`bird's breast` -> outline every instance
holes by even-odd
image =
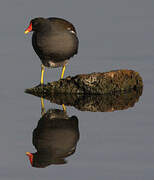
[[[37,37],[37,45],[42,52],[47,55],[51,54],[55,54],[64,55],[71,53],[71,52],[74,53],[74,52],[77,48],[77,39],[75,34],[73,34],[66,32],[62,32],[60,33],[53,33],[48,35],[44,35],[38,34]]]

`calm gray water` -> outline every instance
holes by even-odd
[[[65,1],[55,0],[29,0],[25,1],[21,0],[0,0],[0,7],[0,83],[1,81],[0,91],[0,179],[5,180],[30,180],[32,179],[43,180],[53,179],[57,180],[80,179],[91,180],[95,179],[116,180],[130,179],[133,180],[141,179],[152,180],[154,177],[154,117],[153,119],[154,105],[153,96],[154,88],[154,0],[148,0],[80,0],[76,1],[72,0]],[[33,50],[31,44],[31,34],[24,35],[24,30],[27,26],[31,18],[40,16],[47,17],[54,16],[66,18],[75,24],[77,29],[80,41],[80,45],[79,54],[72,59],[66,70],[65,77],[69,75],[75,75],[81,73],[100,72],[124,68],[133,69],[139,72],[144,81],[144,86],[143,93],[138,102],[135,106],[122,111],[106,112],[88,112],[80,111],[72,107],[67,107],[67,113],[69,117],[76,115],[78,122],[80,137],[77,143],[76,151],[73,155],[66,158],[68,164],[60,165],[51,165],[45,168],[37,168],[31,167],[28,158],[24,153],[28,151],[32,153],[37,152],[32,143],[32,133],[41,117],[41,106],[39,98],[24,93],[24,90],[38,84],[40,80],[40,62]],[[60,69],[48,70],[45,76],[46,81],[57,80],[60,76]],[[62,109],[61,106],[44,101],[46,110],[51,109]]]

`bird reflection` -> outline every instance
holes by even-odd
[[[33,144],[38,152],[33,153],[29,153],[29,152],[26,153],[29,158],[30,162],[33,167],[38,167],[43,168],[48,166],[52,164],[58,165],[62,164],[66,164],[67,162],[65,158],[71,155],[75,152],[78,140],[79,140],[78,118],[76,116],[68,117],[65,106],[63,104],[63,110],[57,109],[49,109],[46,113],[45,111],[43,99],[42,97],[41,102],[41,108],[42,116],[33,132]]]

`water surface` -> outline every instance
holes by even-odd
[[[153,111],[154,103],[153,99],[154,85],[154,25],[154,1],[148,0],[120,0],[70,1],[29,0],[25,1],[21,0],[2,0],[0,3],[0,20],[1,24],[0,33],[0,80],[1,84],[0,89],[0,115],[1,119],[0,128],[0,179],[10,180],[53,179],[61,180],[70,179],[115,179],[121,180],[126,179],[134,180],[139,179],[153,180],[154,176],[154,124]],[[24,93],[24,90],[38,84],[40,80],[40,63],[31,46],[31,35],[24,36],[24,30],[27,26],[31,18],[39,16],[49,17],[54,16],[63,17],[73,22],[76,26],[80,41],[79,54],[71,59],[70,63],[67,67],[65,77],[69,75],[75,75],[81,73],[100,72],[124,68],[133,69],[139,72],[143,79],[144,83],[144,87],[142,95],[134,106],[126,109],[107,112],[100,112],[82,111],[72,106],[66,106],[68,117],[77,116],[78,123],[79,137],[75,144],[75,152],[71,155],[66,157],[67,163],[59,165],[51,164],[45,168],[36,168],[32,167],[27,156],[24,154],[28,151],[34,153],[36,150],[32,143],[33,131],[36,127],[41,117],[41,102],[39,98]],[[48,70],[45,76],[46,82],[59,79],[61,69]],[[62,110],[62,106],[45,100],[45,105],[46,111],[50,109],[57,109]]]

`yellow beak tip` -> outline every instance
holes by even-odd
[[[29,31],[26,31],[23,33],[28,34]]]
[[[24,154],[28,155],[31,153],[27,152]]]

